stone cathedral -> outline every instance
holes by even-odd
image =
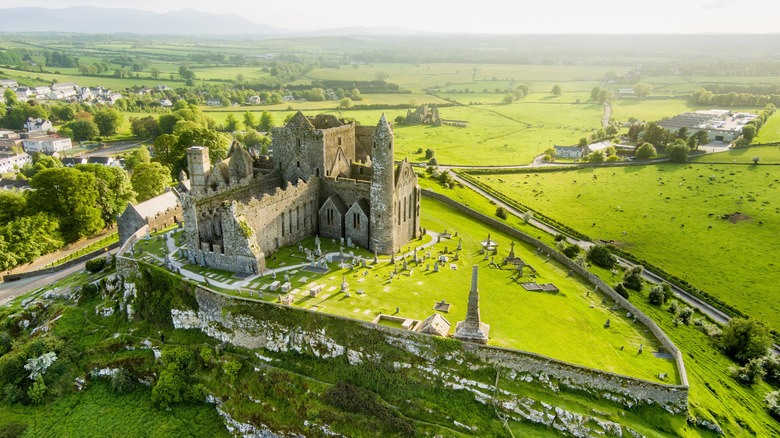
[[[324,114],[308,117],[298,111],[285,126],[274,128],[270,162],[254,159],[244,147],[234,141],[226,158],[211,166],[208,148],[195,146],[187,150],[191,190],[181,196],[189,260],[193,264],[254,275],[265,270],[265,256],[284,246],[293,244],[308,236],[318,235],[322,237],[344,240],[381,254],[391,254],[421,235],[420,222],[421,189],[408,159],[395,166],[393,128],[383,114],[376,127],[359,125]]]

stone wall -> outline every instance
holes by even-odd
[[[675,359],[680,377],[681,386],[688,388],[688,380],[684,363],[681,352],[656,323],[627,300],[618,294],[597,276],[576,264],[562,253],[538,240],[497,220],[476,211],[443,195],[428,189],[422,189],[422,195],[437,200],[461,212],[498,230],[539,248],[565,266],[589,281],[593,285],[598,286],[599,291],[605,293],[622,308],[637,317],[638,321],[645,325],[661,344]]]
[[[352,325],[351,330],[369,330],[381,332],[386,343],[421,359],[408,363],[394,364],[395,368],[417,366],[426,369],[431,367],[438,356],[433,336],[380,325],[358,320],[230,296],[200,286],[195,289],[199,310],[171,310],[174,327],[186,329],[196,328],[219,340],[250,349],[263,348],[277,352],[294,351],[322,358],[327,358],[345,355],[351,364],[383,360],[359,345],[348,345],[347,341],[329,333],[328,326],[334,324]],[[672,413],[678,414],[687,411],[688,385],[669,385],[611,373],[574,364],[523,351],[469,343],[463,343],[461,349],[446,353],[447,357],[457,363],[468,363],[471,370],[496,366],[510,372],[501,372],[513,380],[537,383],[553,391],[559,391],[564,387],[573,389],[629,407],[643,404],[658,405]],[[308,312],[307,327],[285,325],[274,318],[274,307],[283,307],[285,312]],[[435,366],[432,372],[439,376],[448,376],[458,381],[457,370]],[[241,312],[239,304],[255,307],[259,312]]]

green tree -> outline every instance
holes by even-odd
[[[155,159],[170,169],[174,169],[175,163],[179,162],[184,156],[184,151],[178,148],[178,137],[171,134],[163,134],[156,138],[154,143]]]
[[[272,114],[268,111],[263,111],[260,116],[259,125],[258,127],[260,131],[266,132],[270,132],[272,127],[274,126],[274,122]]]
[[[695,147],[692,148],[697,150],[699,146],[703,144],[707,144],[709,141],[709,135],[707,131],[705,130],[699,130],[694,134],[690,137],[695,141]]]
[[[606,129],[605,131],[606,135],[612,137],[618,134],[619,130],[618,129],[615,125],[609,125]]]
[[[175,126],[178,121],[182,120],[182,117],[177,114],[163,114],[158,119],[159,132],[163,134],[172,134]]]
[[[623,278],[623,284],[628,288],[637,291],[641,291],[643,284],[642,275],[643,271],[643,267],[640,265],[629,269],[626,273]]]
[[[617,262],[616,257],[605,246],[599,245],[592,245],[588,250],[586,254],[586,259],[590,262],[596,265],[607,269],[611,269]]]
[[[559,84],[555,84],[552,88],[550,93],[557,97],[558,96],[562,95],[563,91],[561,86]]]
[[[502,103],[505,104],[510,104],[515,101],[514,96],[512,93],[507,93],[503,96],[502,101]]]
[[[502,219],[506,220],[507,218],[507,211],[504,207],[500,206],[496,208],[496,216]]]
[[[684,163],[688,161],[688,154],[690,150],[686,142],[681,140],[677,140],[666,147],[666,152],[672,162],[680,163]]]
[[[767,327],[755,319],[741,318],[733,318],[728,325],[723,331],[721,337],[721,342],[727,353],[733,357],[741,363],[745,363],[754,358],[760,357],[766,354],[771,344],[771,340]]]
[[[156,138],[160,133],[160,128],[157,119],[151,116],[147,116],[142,118],[130,118],[131,127],[131,131],[134,136],[141,138]]]
[[[241,363],[235,360],[230,361],[223,364],[223,369],[230,383],[234,384],[242,365]]]
[[[591,99],[596,100],[598,100],[599,92],[600,94],[601,88],[597,86],[591,90]]]
[[[244,125],[247,130],[251,128],[254,128],[256,122],[253,114],[248,111],[246,111],[243,116],[244,120]]]
[[[150,78],[155,79],[159,79],[160,77],[160,70],[156,68],[151,68],[150,71]]]
[[[638,160],[643,160],[655,158],[657,156],[657,152],[655,148],[651,143],[645,142],[638,148],[636,150],[634,157]]]
[[[359,89],[355,88],[350,92],[350,96],[349,97],[354,101],[361,101],[362,99],[362,97]]]
[[[653,92],[653,88],[651,84],[639,82],[634,85],[633,88],[634,93],[639,97],[644,98]]]
[[[662,286],[660,285],[656,285],[651,288],[651,290],[648,295],[649,302],[659,306],[664,304],[666,300],[666,296]]]
[[[229,132],[237,131],[238,127],[238,121],[233,113],[229,113],[226,119],[225,124],[225,130]]]
[[[80,171],[92,173],[95,177],[95,187],[98,193],[97,204],[101,211],[101,216],[105,224],[113,224],[116,220],[116,216],[124,210],[128,203],[134,200],[134,193],[126,172],[122,169],[115,167],[109,167],[98,164],[80,164],[75,167]]]
[[[578,143],[579,148],[580,147],[584,147],[588,145],[588,139],[584,137],[581,137]]]
[[[755,138],[757,131],[755,126],[753,125],[747,125],[742,128],[742,135],[744,139],[748,142],[750,142]]]
[[[31,179],[30,185],[34,190],[28,196],[28,204],[36,211],[48,213],[59,219],[61,235],[69,242],[74,241],[81,237],[92,235],[104,227],[104,222],[97,202],[98,192],[96,188],[95,175],[72,168],[43,169]]]
[[[97,112],[94,117],[94,122],[98,127],[101,136],[111,136],[116,135],[123,122],[123,118],[120,112],[114,109],[106,108],[107,109],[102,109]]]
[[[338,107],[341,109],[348,109],[352,107],[353,105],[353,101],[349,98],[344,97],[339,103]]]
[[[134,170],[130,179],[134,190],[137,195],[137,200],[141,202],[159,195],[163,193],[171,180],[171,174],[169,170],[160,163],[156,162],[150,163],[139,163]]]
[[[602,150],[598,150],[593,152],[588,156],[588,161],[592,163],[600,163],[605,161],[605,156],[603,151]]]
[[[18,102],[17,95],[15,91],[10,88],[7,88],[4,92],[3,96],[5,101],[6,106],[15,106]]]

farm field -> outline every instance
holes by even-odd
[[[658,341],[623,313],[616,312],[601,304],[602,295],[595,293],[585,281],[577,277],[567,277],[567,270],[555,261],[546,262],[531,246],[517,242],[514,247],[516,255],[535,268],[539,276],[535,280],[527,276],[522,280],[555,284],[561,291],[557,293],[530,292],[521,287],[512,269],[491,267],[479,253],[480,243],[489,235],[499,246],[496,263],[507,256],[512,239],[433,200],[423,198],[423,227],[441,232],[446,228],[451,233],[457,231],[459,235],[428,248],[433,257],[419,267],[411,263],[407,266],[415,272],[405,276],[398,261],[399,274],[389,283],[388,278],[394,267],[388,262],[381,262],[375,269],[340,269],[332,262],[330,272],[322,277],[301,270],[289,276],[294,288],[299,288],[294,305],[327,313],[371,321],[379,314],[397,315],[422,321],[433,313],[433,302],[444,300],[453,305],[448,313],[440,313],[452,324],[451,333],[457,322],[465,318],[473,264],[479,265],[480,308],[483,322],[490,325],[490,344],[533,352],[581,365],[655,381],[660,373],[669,373],[666,383],[675,383],[679,380],[673,360],[656,358],[650,354],[636,354],[640,344],[657,351]],[[461,237],[463,248],[458,261],[449,261],[441,266],[440,272],[433,272],[433,262],[445,247],[453,251]],[[317,297],[304,296],[305,285],[312,283],[324,284],[323,292]],[[338,290],[345,275],[352,297],[347,297]],[[251,288],[257,288],[274,280],[268,276],[252,282]],[[209,277],[230,283],[229,273],[220,273],[221,277]],[[264,299],[276,301],[277,293],[267,291]],[[313,247],[313,239],[307,239],[304,246]],[[222,292],[236,294],[235,290],[220,288]],[[289,267],[294,261],[280,256]],[[366,295],[355,294],[357,289],[365,289]],[[611,319],[611,328],[603,327],[607,319]],[[410,249],[424,242],[411,242]],[[426,272],[425,263],[431,267]]]
[[[757,136],[753,141],[755,143],[769,143],[776,142],[780,141],[780,117],[774,116],[776,117],[770,117],[764,125],[759,132]]]
[[[752,146],[754,147],[739,148],[717,153],[704,155],[696,158],[694,162],[699,163],[753,163],[752,158],[758,156],[760,159],[759,164],[780,164],[780,146]],[[768,172],[776,172],[775,168],[768,168]]]
[[[780,225],[779,184],[773,167],[710,164],[692,165],[662,165],[585,169],[553,173],[515,173],[475,175],[479,179],[534,209],[588,235],[593,239],[614,240],[616,245],[688,281],[695,286],[756,318],[762,318],[774,328],[780,327],[780,300],[772,279],[778,253],[774,244]],[[741,212],[740,220],[729,221],[719,216]]]

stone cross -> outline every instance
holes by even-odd
[[[458,244],[457,250],[462,250],[462,238],[460,238]]]
[[[486,344],[489,338],[489,325],[482,323],[479,308],[478,275],[478,265],[473,266],[472,282],[468,300],[468,305],[466,319],[457,324],[453,337],[461,340],[479,343]]]
[[[346,282],[346,278],[343,274],[343,277],[341,287],[341,292],[347,292],[348,288],[348,283]]]
[[[641,354],[643,349],[643,344],[640,344],[640,345],[638,353]]]

